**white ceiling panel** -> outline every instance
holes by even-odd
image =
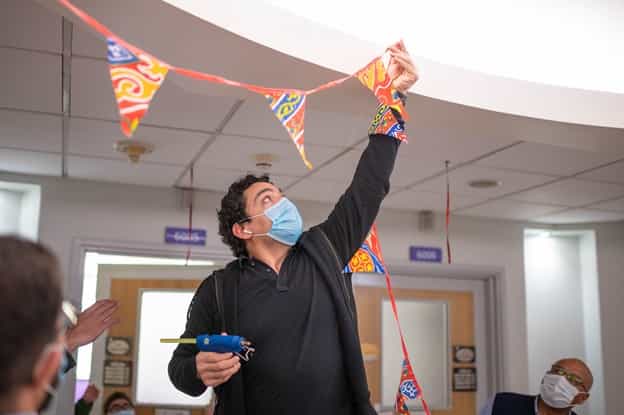
[[[92,57],[104,60],[107,58],[107,47],[106,40],[101,36],[92,32],[84,24],[80,23],[73,26],[72,39],[72,51],[73,55],[88,57]]]
[[[568,176],[613,161],[617,158],[617,154],[593,152],[551,145],[525,142],[488,157],[478,162],[478,164],[491,167],[562,176]]]
[[[62,20],[61,16],[50,11],[33,0],[2,0],[2,13],[0,13],[0,46],[7,46],[60,53],[62,37]]]
[[[524,221],[532,219],[559,211],[566,208],[562,207],[534,204],[502,199],[487,202],[483,204],[470,208],[457,210],[457,213],[461,215],[496,218],[512,220],[520,220]]]
[[[418,114],[414,114],[407,126],[408,142],[402,145],[398,156],[400,160],[409,160],[409,163],[417,163],[423,160],[448,160],[453,164],[469,161],[491,152],[512,144],[514,140],[509,137],[501,136],[477,135],[448,127],[432,128],[419,126]]]
[[[368,128],[373,112],[369,115],[354,115],[345,113],[314,110],[307,108],[305,115],[305,144],[328,145],[340,147],[347,147],[366,137]],[[224,132],[229,134],[278,139],[290,142],[290,137],[285,129],[270,110],[267,100],[259,97],[252,97],[246,101],[225,128]]]
[[[601,203],[589,206],[587,207],[589,208],[608,211],[624,212],[624,197],[610,201]]]
[[[315,179],[314,176],[309,177],[288,188],[285,193],[289,198],[303,200],[314,201],[318,201],[330,203],[336,203],[340,197],[346,190],[349,184],[349,180],[345,180],[339,181]]]
[[[411,160],[407,157],[401,157],[400,154],[410,144],[404,144],[399,150],[399,156],[396,161],[394,170],[391,177],[391,189],[396,189],[437,173],[444,169],[444,161],[425,158],[417,160]],[[327,165],[322,167],[313,175],[317,178],[327,180],[332,180],[341,179],[347,175],[350,179],[355,171],[356,167],[368,141],[358,145],[354,149],[347,152]]]
[[[248,171],[232,169],[222,169],[207,165],[197,165],[194,170],[194,175],[193,188],[209,190],[225,193],[231,184],[247,174],[263,175],[266,172],[255,170]],[[298,178],[284,175],[270,175],[270,179],[274,184],[282,189]],[[190,180],[190,175],[187,173],[178,185],[182,187],[191,187]]]
[[[155,97],[145,118],[145,122],[158,125],[194,129],[202,131],[215,131],[236,102],[235,97],[212,96],[207,94],[205,89],[203,94],[195,94],[166,79]],[[168,77],[179,76],[170,73]]]
[[[201,146],[210,136],[202,133],[191,133],[173,129],[142,126],[137,129],[133,139],[146,141],[154,145],[154,152],[143,156],[141,160],[182,165],[189,163]],[[93,156],[126,159],[125,154],[114,151],[114,143],[118,140],[127,139],[121,131],[118,123],[106,121],[97,121],[73,118],[70,123],[68,145],[68,152],[74,155]]]
[[[579,178],[594,180],[611,183],[615,183],[624,184],[624,161],[620,161],[620,162],[612,164],[608,166],[580,175]]]
[[[91,117],[112,120],[118,120],[119,116],[108,69],[108,65],[105,61],[101,61],[85,58],[73,57],[72,62],[71,93],[71,114],[75,116]]]
[[[259,153],[269,153],[277,156],[278,160],[274,162],[270,171],[283,175],[302,176],[309,172],[300,157],[293,143],[274,140],[268,140],[224,135],[220,135],[199,159],[198,164],[205,164],[219,168],[233,168],[244,171],[257,169],[252,155]],[[319,165],[339,151],[335,148],[310,145],[305,145],[308,158],[313,165]]]
[[[541,184],[553,180],[553,177],[544,175],[524,173],[478,166],[474,165],[469,165],[450,171],[449,178],[451,191],[459,194],[487,198],[493,198]],[[418,191],[444,192],[446,188],[446,177],[442,175],[412,187],[412,190]],[[495,188],[477,189],[470,187],[468,183],[474,180],[484,180],[484,179],[500,181],[501,185]]]
[[[62,160],[60,154],[6,149],[0,149],[0,170],[13,173],[41,175],[61,176]]]
[[[610,212],[597,210],[583,209],[574,209],[560,213],[541,217],[535,221],[542,223],[559,224],[584,223],[620,221],[624,219],[624,212]]]
[[[62,120],[60,116],[49,115],[19,111],[12,111],[0,110],[0,147],[41,151],[48,152],[56,152],[60,153],[62,150]]]
[[[421,210],[429,210],[443,212],[446,210],[446,194],[442,193],[421,191],[415,191],[407,190],[401,192],[389,195],[384,201],[382,207],[387,208],[392,208],[416,211]],[[485,201],[487,198],[473,196],[469,196],[457,194],[451,194],[451,210],[455,210],[465,206],[471,205]]]
[[[176,166],[146,163],[133,164],[128,161],[122,160],[113,160],[72,156],[68,156],[67,162],[68,175],[73,178],[87,179],[110,182],[123,183],[152,186],[172,186],[179,175],[183,171],[183,166]]]
[[[624,196],[624,186],[576,179],[567,179],[561,181],[527,191],[518,193],[509,197],[509,199],[537,203],[577,207],[584,206],[606,200],[612,199],[619,196]]]
[[[14,49],[0,48],[0,79],[4,80],[0,84],[0,107],[13,108],[56,113],[61,112],[61,55],[53,55],[46,53],[32,52]]]

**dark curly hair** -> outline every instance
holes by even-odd
[[[221,209],[217,211],[219,223],[219,234],[222,238],[223,242],[230,247],[235,257],[239,257],[247,255],[247,251],[245,247],[244,241],[233,235],[232,230],[232,226],[248,216],[245,210],[245,201],[243,195],[244,191],[254,184],[259,182],[272,183],[268,175],[257,176],[249,174],[230,185],[228,191],[221,201]]]
[[[105,402],[103,406],[105,415],[106,414],[108,414],[111,405],[115,400],[122,399],[126,401],[130,404],[131,407],[135,407],[134,406],[129,396],[124,393],[120,391],[116,391],[111,394],[108,397]]]

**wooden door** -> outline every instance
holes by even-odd
[[[100,369],[93,372],[101,379],[95,379],[97,383],[103,386],[101,397],[98,401],[99,408],[92,413],[98,414],[105,399],[114,391],[122,391],[133,399],[133,387],[136,380],[136,349],[138,345],[138,333],[139,297],[142,290],[177,290],[194,291],[205,277],[212,271],[214,267],[150,266],[104,265],[100,267],[98,274],[98,297],[108,297],[119,302],[119,309],[116,316],[120,318],[120,323],[112,327],[106,336],[102,336],[100,347],[100,352],[97,357],[94,350],[94,366],[100,364]],[[125,337],[130,339],[133,351],[127,356],[115,356],[114,360],[121,360],[130,361],[132,366],[132,384],[127,387],[113,386],[104,386],[101,366],[104,359],[111,358],[102,351],[107,337]],[[154,415],[157,407],[151,406],[136,406],[136,415]],[[204,415],[204,409],[184,409],[190,411],[190,415]],[[175,337],[181,333],[166,333],[165,337]]]
[[[365,357],[365,364],[371,395],[371,399],[374,404],[381,404],[381,363],[382,341],[381,314],[382,302],[388,299],[386,288],[377,287],[357,286],[354,288],[358,314],[358,321],[360,337]],[[395,289],[394,293],[397,301],[408,300],[441,301],[446,302],[448,306],[448,345],[475,345],[473,293],[465,292],[407,289]],[[474,415],[476,411],[476,392],[455,392],[451,391],[449,404],[450,408],[445,410],[432,410],[432,415]],[[451,346],[448,352],[448,379],[452,380],[452,368],[474,367],[474,364],[465,364],[453,363]],[[397,367],[396,381],[397,387],[400,373]],[[427,395],[426,385],[421,385],[424,390],[425,399]],[[395,352],[400,354],[400,349]],[[413,361],[416,356],[411,356]]]

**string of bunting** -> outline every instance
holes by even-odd
[[[89,26],[107,39],[109,68],[114,91],[119,109],[121,130],[127,137],[131,137],[146,114],[150,103],[170,71],[195,79],[242,88],[262,95],[268,100],[271,110],[280,122],[284,126],[306,166],[311,170],[312,166],[306,155],[304,145],[304,119],[306,98],[315,93],[337,86],[354,77],[371,90],[380,102],[393,108],[399,112],[405,121],[409,117],[398,94],[392,87],[392,80],[387,73],[383,56],[379,56],[355,73],[308,90],[289,88],[271,88],[232,80],[219,76],[172,65],[161,60],[122,39],[94,18],[75,6],[68,0],[57,0],[65,7]]]
[[[403,332],[400,323],[395,298],[393,292],[391,280],[388,270],[383,257],[377,234],[376,224],[373,224],[367,237],[360,248],[352,258],[345,268],[344,272],[352,273],[359,272],[384,274],[385,278],[386,286],[392,309],[394,318],[397,326],[400,338],[403,357],[401,376],[398,389],[395,400],[394,414],[409,415],[410,413],[407,404],[409,400],[419,400],[426,415],[431,415],[430,410],[423,396],[422,389],[417,380],[413,371],[409,354]]]
[[[149,105],[170,71],[191,78],[241,88],[262,95],[267,99],[270,109],[285,128],[296,147],[305,165],[311,170],[312,166],[306,155],[304,145],[304,120],[307,97],[318,92],[335,87],[354,77],[373,93],[379,102],[392,108],[399,112],[404,120],[409,120],[408,115],[398,93],[392,86],[392,80],[386,70],[386,55],[376,57],[365,66],[353,74],[331,81],[309,90],[304,90],[293,88],[272,88],[231,80],[220,76],[171,65],[160,59],[127,42],[91,16],[74,5],[68,0],[57,0],[60,4],[69,10],[86,24],[107,39],[109,69],[113,88],[119,110],[121,130],[127,137],[131,137],[148,111]],[[409,415],[407,400],[420,400],[426,415],[431,414],[412,368],[407,347],[400,324],[390,277],[383,259],[377,236],[376,225],[373,225],[368,237],[346,267],[344,272],[371,272],[384,274],[391,305],[400,336],[403,358],[401,375],[395,403],[395,412],[402,415]],[[192,204],[189,208],[189,230],[192,226]],[[187,262],[190,255],[190,250],[187,254]]]

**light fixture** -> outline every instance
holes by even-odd
[[[473,180],[468,182],[469,186],[477,189],[486,189],[498,187],[502,185],[502,182],[500,181],[489,179],[480,179],[476,180]]]
[[[148,154],[153,152],[154,146],[151,144],[146,142],[133,139],[127,139],[123,140],[120,140],[115,143],[114,148],[117,152],[125,153],[131,163],[138,163],[140,159],[144,154]]]
[[[251,158],[257,168],[261,170],[268,171],[273,165],[273,163],[279,161],[279,156],[275,154],[267,153],[258,153],[252,155]]]

